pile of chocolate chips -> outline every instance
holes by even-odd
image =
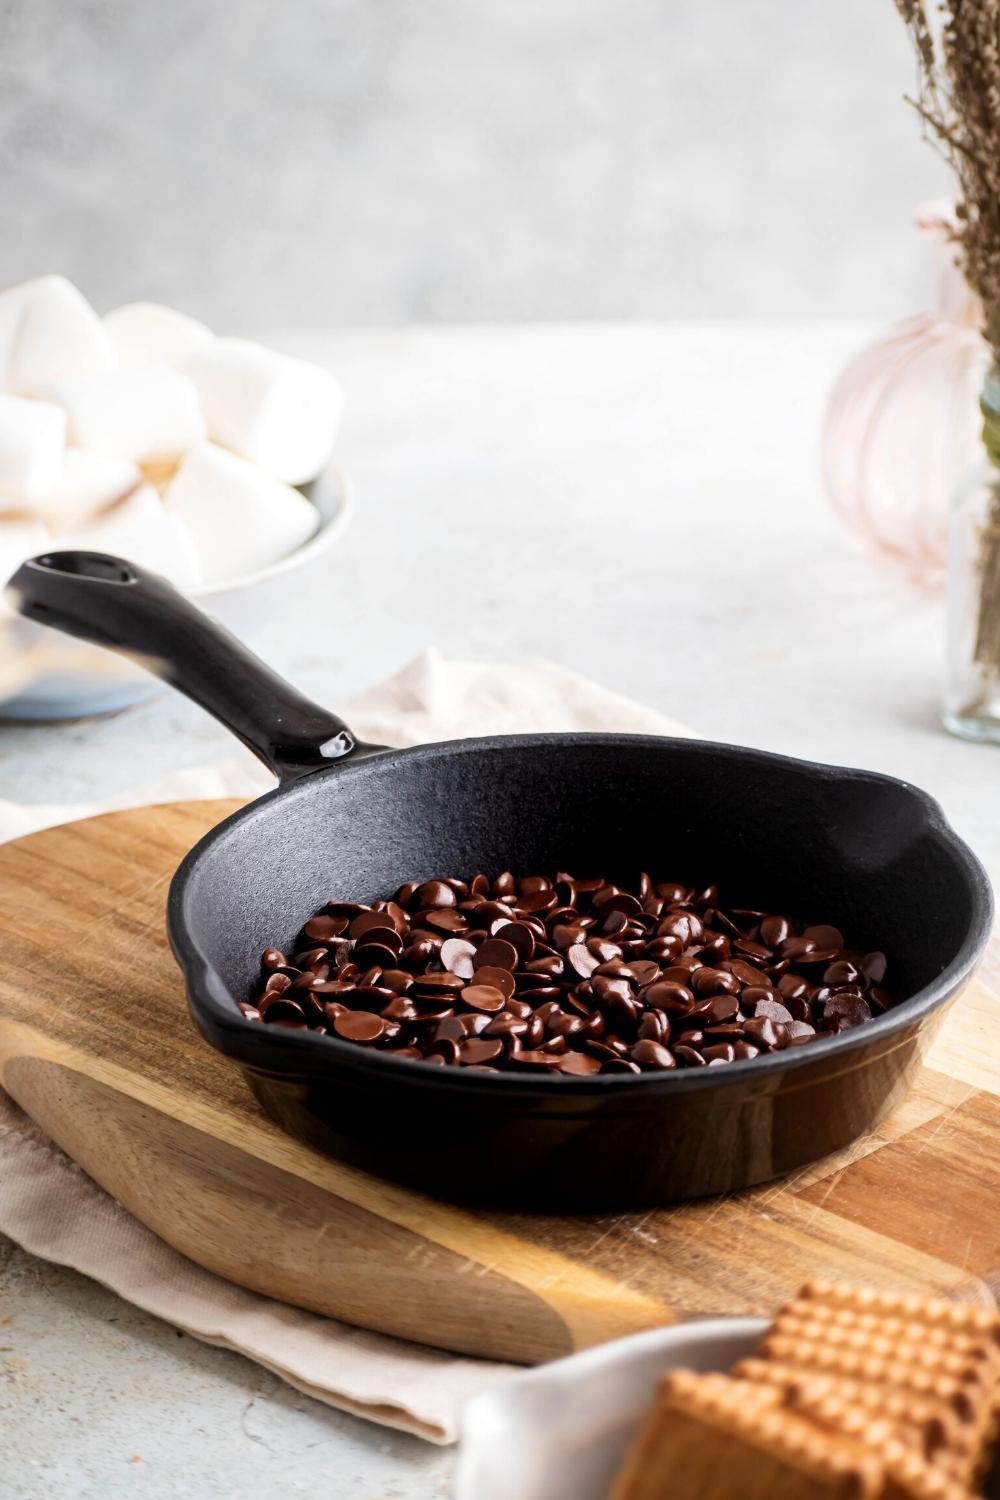
[[[446,878],[402,885],[394,898],[367,905],[333,900],[305,925],[291,957],[273,947],[263,951],[260,989],[242,1014],[267,1025],[311,1030],[408,1058],[484,1071],[541,1070],[570,1076],[655,1071],[725,1064],[792,1047],[860,1025],[893,1004],[883,987],[885,955],[849,950],[839,929],[829,925],[798,926],[785,916],[721,905],[715,885],[701,891],[642,875],[635,893],[602,879],[504,873],[496,877]]]

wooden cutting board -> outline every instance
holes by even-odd
[[[111,814],[34,835],[0,848],[3,961],[0,977],[0,1080],[12,1096],[87,1172],[165,1240],[201,1265],[249,1288],[369,1328],[473,1354],[531,1363],[679,1317],[767,1312],[808,1276],[819,1274],[903,1290],[938,1291],[980,1302],[1000,1298],[1000,999],[987,970],[955,1004],[908,1102],[871,1137],[789,1179],[730,1198],[629,1215],[548,1217],[465,1210],[443,1204],[331,1160],[287,1137],[263,1116],[236,1070],[200,1040],[187,1016],[182,983],[163,934],[168,880],[183,854],[237,803],[200,802]]]

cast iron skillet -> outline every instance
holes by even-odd
[[[86,639],[139,655],[231,729],[279,778],[280,786],[213,829],[182,862],[169,892],[168,935],[187,982],[191,1014],[205,1039],[240,1067],[265,1109],[287,1130],[352,1163],[444,1195],[547,1207],[637,1207],[742,1188],[809,1163],[869,1130],[901,1096],[945,1007],[968,979],[987,941],[993,904],[985,872],[927,795],[896,779],[714,744],[627,734],[555,734],[477,739],[398,750],[360,743],[340,718],[305,699],[161,579],[117,558],[62,551],[25,563],[11,582],[23,614]],[[367,901],[393,893],[404,880],[505,870],[597,872],[625,882],[647,867],[655,878],[720,884],[730,902],[838,924],[854,946],[887,950],[892,982],[906,1003],[856,1030],[793,1050],[718,1068],[636,1076],[481,1075],[400,1059],[325,1036],[268,1028],[242,1018],[235,1001],[248,995],[264,945],[288,946],[307,917],[331,898]]]

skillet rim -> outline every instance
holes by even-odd
[[[207,832],[183,858],[169,883],[166,930],[173,954],[184,976],[190,1013],[204,1040],[229,1059],[262,1074],[287,1080],[322,1080],[332,1066],[378,1075],[385,1083],[433,1084],[442,1089],[557,1099],[568,1095],[635,1096],[639,1089],[683,1093],[760,1081],[796,1074],[841,1056],[844,1061],[928,1016],[953,996],[977,968],[991,935],[994,912],[993,888],[982,862],[951,825],[938,801],[916,785],[885,773],[812,761],[749,747],[687,737],[598,732],[557,732],[463,738],[408,747],[364,750],[277,787],[246,804]],[[287,1030],[276,1035],[240,1014],[236,1001],[190,934],[185,912],[189,881],[210,850],[243,823],[267,814],[273,802],[308,795],[317,778],[343,780],[363,772],[374,761],[387,768],[412,757],[453,756],[485,751],[580,745],[613,749],[627,746],[711,753],[726,760],[805,773],[818,782],[842,782],[894,788],[909,796],[920,821],[913,829],[947,848],[963,872],[969,909],[966,937],[949,964],[926,986],[888,1012],[860,1026],[804,1046],[728,1064],[723,1068],[576,1077],[550,1073],[539,1075],[501,1071],[489,1076],[398,1057],[325,1035]],[[281,1061],[265,1061],[261,1054],[277,1055]]]

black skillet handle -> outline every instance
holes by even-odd
[[[359,753],[381,748],[361,743],[338,716],[307,699],[273,671],[224,628],[189,601],[165,579],[130,562],[109,555],[80,551],[46,553],[22,564],[7,586],[20,613],[39,623],[136,658],[222,722],[284,782]]]

